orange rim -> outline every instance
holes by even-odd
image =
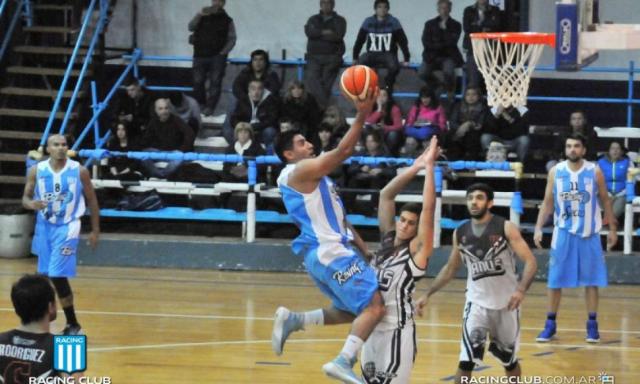
[[[535,44],[542,44],[555,47],[555,33],[523,32],[514,32],[508,33],[498,32],[492,33],[486,32],[484,33],[474,33],[470,34],[472,39],[492,39],[499,40],[506,43]]]

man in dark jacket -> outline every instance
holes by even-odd
[[[193,62],[193,72],[194,92],[196,99],[203,107],[203,114],[209,116],[213,114],[221,94],[221,88],[226,66],[227,55],[234,48],[236,41],[236,33],[233,19],[229,17],[223,8],[226,0],[212,0],[212,7],[204,7],[191,21],[188,26],[191,32],[190,41],[194,45]],[[205,83],[209,80],[208,90]]]
[[[488,149],[492,142],[496,141],[502,143],[507,149],[517,152],[519,162],[524,162],[530,144],[529,131],[529,116],[527,107],[517,107],[510,106],[507,108],[500,106],[491,109],[494,122],[487,127],[486,133],[483,133],[481,137],[481,144],[484,150]]]
[[[155,110],[156,116],[150,121],[143,134],[141,142],[141,146],[146,152],[169,151],[178,151],[185,152],[192,151],[195,137],[192,129],[180,118],[170,112],[170,100],[161,98],[155,101]],[[166,178],[174,172],[180,165],[182,161],[168,159],[166,167],[160,169],[153,160],[146,160],[142,161],[142,165],[146,171],[147,175],[151,177]]]
[[[233,83],[232,90],[235,97],[238,101],[243,99],[247,101],[248,97],[247,92],[250,82],[254,80],[258,80],[262,82],[264,86],[275,98],[279,98],[281,87],[281,82],[276,72],[270,70],[269,54],[265,50],[258,49],[251,52],[251,60],[247,67],[238,74]]]
[[[115,104],[116,116],[116,120],[120,122],[124,122],[128,123],[130,127],[129,134],[129,138],[133,140],[139,139],[141,133],[144,128],[149,122],[153,113],[153,106],[156,96],[144,87],[141,81],[135,78],[131,78],[125,84],[126,96],[122,95]]]
[[[437,4],[437,8],[439,16],[426,22],[423,30],[422,41],[424,49],[423,54],[423,62],[418,74],[425,82],[430,83],[433,81],[432,76],[434,71],[440,69],[444,74],[443,85],[451,101],[452,101],[455,90],[455,68],[460,67],[463,63],[463,59],[457,45],[462,31],[462,25],[457,21],[451,18],[450,15],[452,5],[450,0],[439,0]]]
[[[272,145],[275,137],[277,133],[279,108],[278,101],[264,85],[260,80],[253,80],[249,83],[248,90],[248,99],[239,100],[231,116],[230,121],[235,128],[239,122],[246,122],[250,123],[257,141],[261,142],[269,149]]]
[[[502,29],[501,20],[500,9],[489,4],[489,0],[477,0],[475,4],[464,9],[463,18],[463,25],[465,34],[463,41],[463,47],[466,51],[468,82],[469,86],[479,86],[481,82],[481,75],[474,59],[470,35],[471,33],[488,32],[497,32]]]
[[[359,31],[353,50],[354,65],[356,62],[373,67],[383,67],[387,69],[387,75],[385,79],[385,86],[390,90],[392,90],[396,77],[400,70],[400,64],[397,56],[398,46],[401,48],[404,58],[403,66],[408,66],[410,58],[410,54],[406,35],[398,19],[389,14],[390,5],[388,0],[375,0],[374,4],[375,14],[365,19]],[[360,51],[366,42],[366,51],[363,55],[359,57]]]
[[[332,87],[343,61],[342,57],[345,51],[344,37],[346,32],[346,19],[334,12],[335,0],[320,0],[320,13],[309,18],[305,26],[305,33],[308,38],[306,59],[307,65],[305,80],[309,91],[323,108],[327,106],[331,95]]]

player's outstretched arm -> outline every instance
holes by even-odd
[[[600,203],[604,210],[604,216],[609,226],[609,232],[607,238],[607,251],[611,250],[616,244],[618,239],[617,232],[617,220],[613,212],[611,199],[609,197],[603,174],[600,168],[596,168],[596,180],[598,187],[598,196]]]
[[[534,242],[537,248],[541,249],[542,247],[541,241],[543,236],[542,229],[544,225],[553,211],[553,184],[555,177],[556,167],[554,166],[549,172],[547,177],[547,181],[544,198],[541,205],[538,216],[534,232]]]
[[[85,167],[81,167],[80,172],[80,176],[83,187],[83,191],[85,199],[90,210],[91,224],[92,229],[89,236],[89,243],[91,247],[95,249],[96,248],[100,232],[100,221],[99,219],[100,211],[97,198],[91,180],[90,173]]]
[[[534,279],[537,271],[537,261],[531,250],[522,237],[518,227],[512,222],[506,220],[504,229],[508,241],[511,247],[520,260],[524,261],[525,265],[521,280],[516,290],[511,297],[508,306],[508,310],[514,310],[518,308],[523,300],[526,292],[528,290]]]
[[[366,117],[371,113],[373,106],[376,102],[379,91],[377,86],[374,92],[368,92],[366,100],[360,101],[353,101],[357,111],[356,117],[350,128],[342,139],[334,149],[314,158],[303,160],[298,163],[292,176],[294,183],[303,183],[311,181],[316,181],[329,174],[353,154],[354,148],[361,136]]]
[[[435,199],[435,186],[434,173],[435,163],[440,151],[437,138],[432,138],[429,146],[425,152],[421,157],[421,161],[424,163],[425,175],[423,190],[423,203],[418,225],[417,236],[411,241],[410,248],[416,266],[422,269],[426,269],[428,264],[428,260],[433,251]]]
[[[33,210],[37,211],[45,208],[47,204],[43,201],[37,200],[33,200],[33,198],[36,180],[36,175],[37,167],[33,166],[29,171],[27,177],[27,181],[23,193],[22,200],[22,204],[25,209]]]

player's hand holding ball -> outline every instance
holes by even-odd
[[[363,65],[355,65],[346,69],[343,73],[340,80],[341,90],[346,99],[352,100],[359,114],[366,118],[371,112],[373,107],[377,101],[379,91],[378,84],[378,78],[376,72],[372,69]]]

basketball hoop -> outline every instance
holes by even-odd
[[[555,47],[555,33],[545,33],[519,32],[521,33],[474,33],[470,35],[473,47],[473,52],[476,63],[485,80],[488,96],[488,105],[495,107],[502,106],[506,108],[510,106],[518,107],[526,105],[528,88],[531,76],[545,45]]]

